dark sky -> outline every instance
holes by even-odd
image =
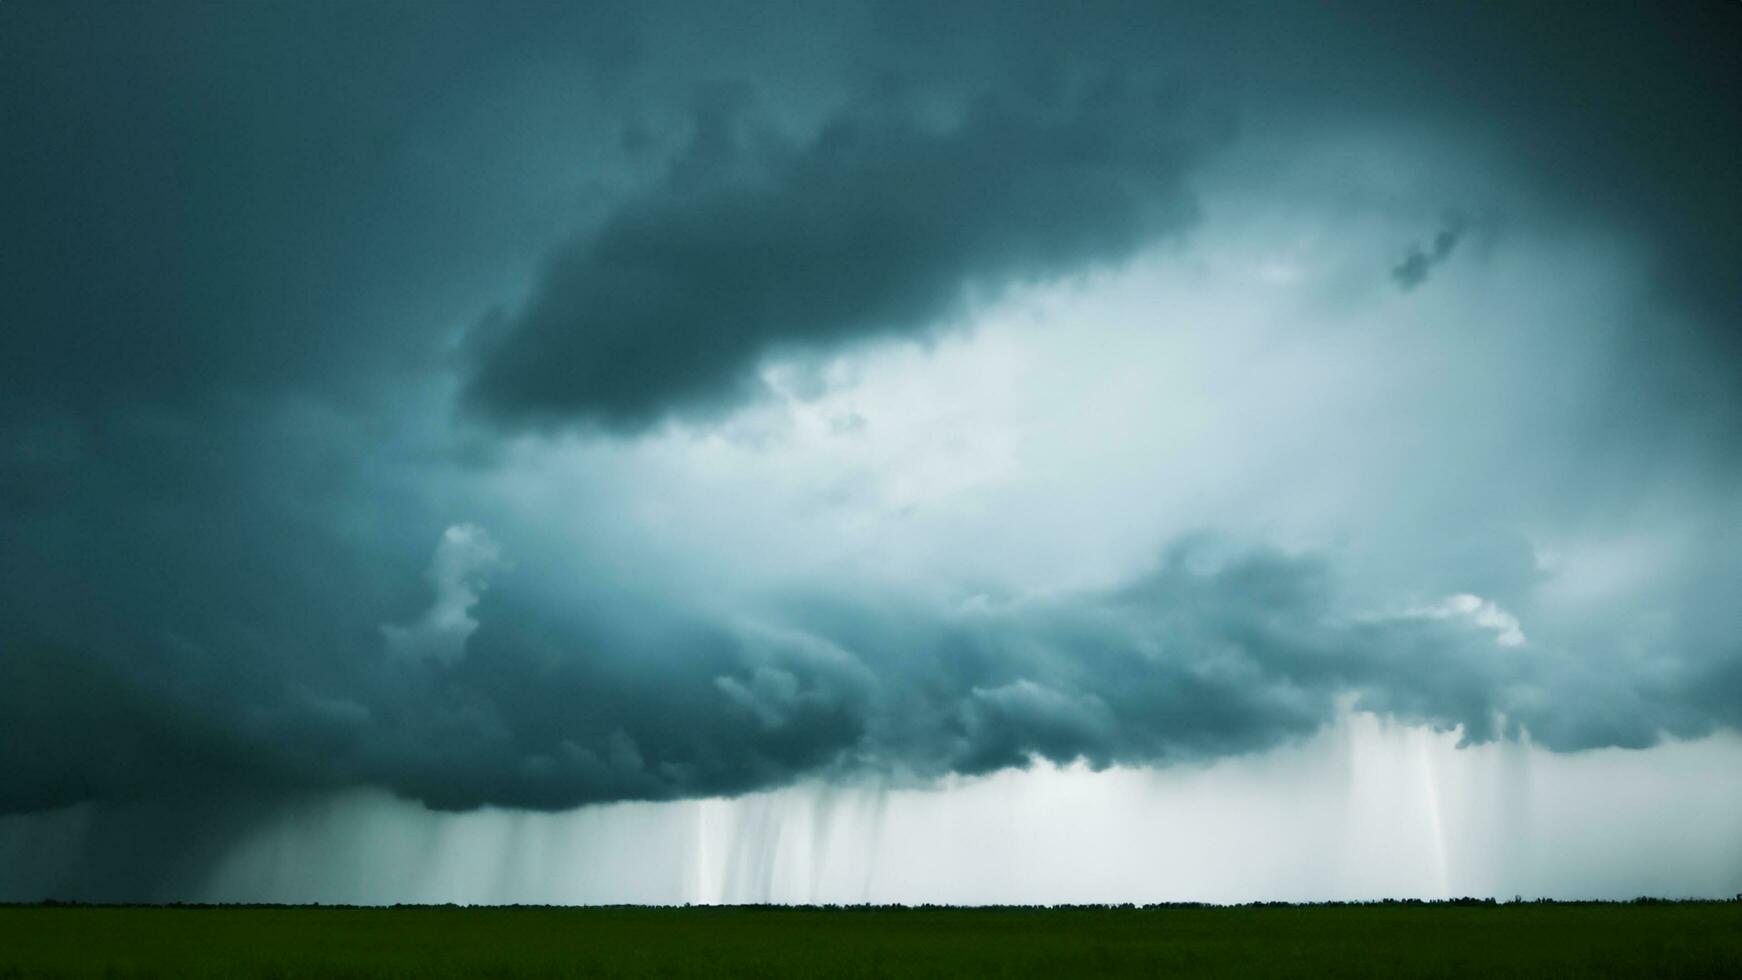
[[[137,3],[12,0],[0,6],[0,813],[201,799],[267,801],[342,787],[379,787],[440,810],[681,799],[877,773],[921,780],[1050,762],[1146,766],[1261,752],[1320,731],[1344,710],[1563,751],[1646,747],[1742,724],[1742,101],[1742,4]]]

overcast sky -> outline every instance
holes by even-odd
[[[1742,888],[1742,845],[1725,823],[1742,796],[1742,7],[1734,3],[215,3],[10,0],[0,8],[0,846],[0,897],[528,900],[1122,900],[1352,897],[1397,893],[1728,894]],[[363,883],[333,854],[400,841]]]

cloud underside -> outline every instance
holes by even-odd
[[[757,363],[772,353],[828,352],[866,337],[933,334],[975,297],[994,298],[1011,283],[1052,279],[1124,259],[1157,236],[1182,229],[1196,213],[1183,176],[1200,148],[1184,132],[1178,97],[1119,80],[1103,79],[1025,98],[1004,95],[976,98],[948,121],[932,122],[899,95],[857,101],[825,122],[814,137],[794,145],[757,120],[743,93],[715,92],[696,109],[687,146],[652,187],[616,207],[598,229],[555,256],[522,313],[479,328],[480,360],[467,395],[471,407],[503,424],[638,431],[671,414],[728,411],[755,395]]]
[[[48,649],[7,657],[0,699],[12,731],[0,753],[0,810],[25,812],[84,800],[225,791],[288,792],[362,784],[380,785],[442,809],[494,804],[539,808],[742,793],[810,777],[919,779],[1080,760],[1094,767],[1169,764],[1260,751],[1318,732],[1348,706],[1410,723],[1458,729],[1469,743],[1526,735],[1547,748],[1639,747],[1736,723],[1733,664],[1640,676],[1572,669],[1526,644],[1511,618],[1469,595],[1430,607],[1375,613],[1346,609],[1322,562],[1191,539],[1170,550],[1152,572],[1113,590],[1001,606],[977,600],[949,611],[893,600],[868,606],[818,596],[792,605],[783,616],[724,625],[687,619],[641,623],[633,640],[609,624],[557,619],[492,591],[465,656],[377,656],[338,690],[300,688],[287,676],[225,701],[203,701],[190,651],[160,651],[157,658],[185,658],[166,681],[77,651]]]

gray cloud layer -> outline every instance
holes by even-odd
[[[1106,79],[1072,91],[989,95],[975,100],[949,122],[931,122],[898,95],[855,104],[826,121],[815,135],[797,146],[755,123],[738,95],[714,93],[696,114],[689,143],[651,189],[618,205],[599,229],[556,256],[525,311],[493,329],[470,393],[473,405],[505,421],[578,421],[616,430],[642,429],[670,411],[738,405],[755,388],[754,367],[769,353],[815,350],[879,334],[924,334],[937,330],[975,290],[992,294],[1006,284],[1050,277],[1126,257],[1155,234],[1178,228],[1194,214],[1181,177],[1196,148],[1180,130],[1172,98]]]
[[[470,565],[423,588],[432,545],[482,498],[476,476],[524,429],[591,427],[631,436],[670,416],[722,417],[754,394],[756,369],[770,355],[835,353],[877,337],[934,337],[977,300],[1119,262],[1202,219],[1190,186],[1228,134],[1282,142],[1315,127],[1385,134],[1399,119],[1505,150],[1506,176],[1569,228],[1600,227],[1649,256],[1658,294],[1618,347],[1612,410],[1591,420],[1591,473],[1656,472],[1617,431],[1682,432],[1708,481],[1684,490],[1703,507],[1729,506],[1737,476],[1738,160],[1736,4],[1639,7],[1258,6],[1224,20],[1202,8],[874,5],[839,72],[815,78],[793,53],[823,31],[809,22],[766,36],[768,66],[688,65],[687,52],[722,48],[675,16],[598,8],[263,4],[68,5],[17,0],[0,6],[0,201],[0,720],[0,811],[30,811],[88,801],[380,784],[438,807],[530,806],[742,792],[813,774],[983,772],[1029,759],[1151,764],[1260,750],[1319,728],[1347,695],[1369,709],[1486,739],[1523,732],[1554,749],[1638,745],[1741,723],[1742,667],[1726,602],[1738,575],[1722,541],[1676,576],[1657,645],[1612,656],[1597,625],[1578,647],[1516,651],[1470,617],[1368,608],[1344,594],[1331,558],[1179,545],[1124,587],[963,610],[940,599],[837,582],[728,616],[688,595],[555,594],[572,569],[533,563],[480,592]],[[1455,275],[1468,249],[1453,231],[1394,270],[1400,285]],[[450,431],[457,384],[462,405],[496,425]],[[647,576],[659,556],[610,556]],[[646,145],[620,137],[646,117]]]
[[[917,600],[795,596],[768,625],[711,622],[652,609],[580,614],[531,605],[509,585],[487,594],[465,658],[352,650],[358,662],[317,671],[300,655],[233,663],[172,637],[122,663],[74,649],[14,645],[0,694],[14,736],[0,753],[6,780],[0,810],[25,811],[87,800],[251,786],[261,791],[376,783],[443,809],[498,804],[550,809],[597,801],[733,794],[815,776],[870,771],[920,778],[1081,759],[1095,766],[1160,764],[1257,751],[1315,732],[1333,720],[1340,698],[1406,722],[1461,728],[1470,742],[1526,732],[1550,749],[1652,745],[1665,734],[1692,736],[1739,723],[1734,660],[1638,665],[1618,673],[1606,658],[1580,666],[1506,643],[1504,626],[1446,609],[1365,612],[1352,605],[1322,562],[1194,539],[1170,548],[1153,571],[1116,589],[1012,604],[943,609]]]

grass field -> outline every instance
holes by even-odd
[[[314,908],[12,906],[0,908],[0,978],[276,978],[815,977],[1462,977],[1505,978],[1742,977],[1742,903],[1693,903],[1301,906],[1008,909],[894,908]]]

